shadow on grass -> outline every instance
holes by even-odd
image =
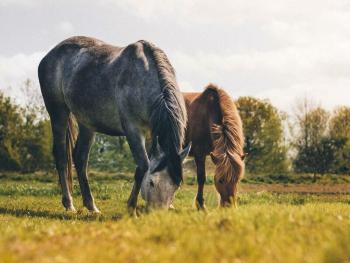
[[[84,214],[80,211],[76,213],[66,212],[65,213],[59,212],[44,211],[40,211],[29,209],[24,209],[20,208],[16,209],[0,207],[0,214],[6,215],[10,215],[18,217],[34,217],[50,219],[63,220],[69,220],[92,221],[98,221],[102,222],[107,221],[118,221],[122,219],[124,215],[120,213],[116,214],[112,216],[107,216],[103,214],[94,214],[90,213]]]
[[[16,183],[12,183],[4,182],[4,184],[0,186],[0,196],[12,197],[19,196],[44,197],[60,196],[61,192],[60,187],[56,184],[49,183],[45,184],[33,184],[26,182]],[[111,199],[114,194],[125,190],[131,188],[129,181],[119,181],[114,184],[97,180],[93,181],[90,184],[91,191],[94,193],[96,198],[102,200],[107,200]],[[79,188],[78,182],[74,181],[73,190],[73,197],[80,197],[81,195],[80,186]]]
[[[19,182],[23,181],[26,182],[40,182],[44,183],[51,182],[58,182],[58,177],[56,173],[48,172],[42,172],[30,173],[26,174],[14,172],[0,172],[0,180],[18,181]],[[132,182],[134,178],[132,173],[118,173],[118,174],[107,172],[90,171],[89,176],[92,181],[100,182],[104,182],[125,181]]]

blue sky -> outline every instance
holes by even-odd
[[[302,0],[288,0],[242,1],[232,0],[210,1],[205,0],[187,1],[183,0],[169,1],[102,0],[98,1],[0,0],[0,33],[1,37],[0,52],[0,89],[15,97],[21,97],[20,85],[27,77],[37,81],[36,70],[38,63],[48,50],[63,39],[75,35],[83,35],[92,36],[116,45],[123,46],[141,39],[151,40],[166,52],[176,70],[180,89],[187,91],[200,91],[209,82],[217,83],[234,97],[249,95],[268,99],[281,110],[291,111],[297,99],[307,96],[329,109],[337,105],[350,105],[350,1]]]

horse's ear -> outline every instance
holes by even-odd
[[[192,145],[191,141],[179,154],[179,155],[182,163],[186,157],[187,157],[190,152],[191,148],[191,143]]]
[[[212,161],[215,165],[218,163],[218,159],[214,154],[213,152],[210,152],[210,154]]]
[[[166,156],[160,156],[160,158],[159,159],[155,161],[154,166],[150,168],[150,172],[153,173],[160,171],[164,169],[167,163],[167,161],[165,157]]]
[[[241,160],[244,161],[244,160],[248,154],[249,153],[243,153],[245,154],[241,155]]]

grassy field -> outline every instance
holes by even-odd
[[[0,175],[0,262],[160,262],[345,262],[350,262],[350,185],[346,177],[334,180],[329,178],[320,180],[316,185],[303,178],[289,183],[278,184],[273,179],[246,178],[241,187],[238,208],[217,209],[217,196],[212,185],[206,186],[207,212],[198,212],[194,207],[194,200],[196,189],[192,178],[187,178],[186,183],[177,194],[175,203],[176,211],[156,211],[149,213],[142,213],[138,219],[130,218],[127,214],[125,204],[131,188],[132,179],[129,174],[92,174],[91,178],[92,190],[102,215],[92,215],[83,209],[78,188],[75,188],[74,198],[78,214],[69,214],[64,212],[60,204],[60,194],[55,176],[48,174],[37,174],[25,175],[4,173]],[[141,210],[144,204],[140,201]]]

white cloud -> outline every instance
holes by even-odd
[[[348,12],[350,8],[350,3],[345,0],[332,1],[324,0],[286,0],[282,1],[274,0],[257,0],[253,1],[237,0],[223,0],[219,1],[205,0],[191,0],[193,1],[181,0],[176,1],[170,0],[151,0],[147,1],[131,0],[121,0],[117,1],[111,0],[103,0],[99,2],[103,4],[115,5],[147,20],[160,20],[166,17],[176,19],[179,23],[184,24],[198,23],[199,24],[220,24],[224,26],[235,25],[241,25],[247,22],[255,22],[259,26],[264,24],[269,21],[278,20],[286,20],[298,23],[299,20],[318,20],[319,18],[326,19],[329,15],[338,17],[340,13]]]
[[[236,86],[237,81],[241,86],[238,91],[242,95],[246,92],[252,95],[264,96],[268,97],[282,108],[288,108],[295,96],[313,96],[328,107],[340,103],[346,103],[345,97],[350,95],[348,89],[350,57],[350,1],[339,1],[299,0],[277,1],[272,0],[258,1],[241,1],[224,0],[219,2],[198,0],[192,1],[152,1],[142,2],[134,0],[112,2],[149,22],[161,21],[165,18],[172,19],[182,26],[190,27],[195,23],[203,26],[216,24],[225,28],[229,27],[233,29],[250,25],[264,35],[268,40],[270,47],[262,51],[258,41],[253,48],[249,44],[249,49],[236,50],[227,46],[228,51],[224,54],[219,50],[213,50],[209,53],[201,51],[201,43],[198,43],[198,51],[194,53],[188,53],[184,51],[174,51],[170,56],[177,71],[180,82],[184,81],[197,90],[210,81]],[[251,36],[252,41],[256,40],[253,31]],[[225,41],[225,34],[218,41]],[[210,39],[211,32],[207,31]]]
[[[74,31],[74,27],[72,23],[68,21],[64,21],[60,22],[57,26],[57,30],[61,33],[65,35],[71,35]]]
[[[21,90],[20,90],[23,85],[24,81],[28,79],[32,80],[34,84],[34,87],[39,88],[38,82],[37,71],[38,64],[45,54],[42,52],[37,52],[28,55],[24,54],[18,54],[11,57],[6,57],[0,56],[0,90],[11,96],[19,101],[23,101]]]
[[[230,92],[235,97],[245,95],[257,96],[261,98],[268,98],[281,109],[289,111],[296,97],[302,97],[307,96],[312,97],[326,107],[330,108],[338,104],[350,104],[350,76],[349,72],[350,58],[350,44],[344,43],[332,46],[318,44],[300,47],[296,46],[267,51],[242,52],[222,55],[211,53],[198,52],[194,54],[188,54],[181,52],[175,52],[172,57],[173,64],[177,70],[180,81],[184,79],[200,91],[207,82],[217,82]],[[192,83],[201,83],[197,87]]]
[[[178,84],[180,88],[181,92],[193,92],[197,90],[192,86],[192,84],[190,82],[186,81],[181,81],[179,82],[178,83]]]
[[[10,5],[23,6],[33,6],[35,4],[35,0],[1,0],[0,2],[0,6],[4,6],[5,7]]]

